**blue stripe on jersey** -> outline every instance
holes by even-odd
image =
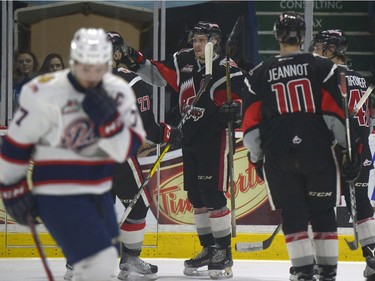
[[[15,162],[28,163],[31,154],[33,150],[34,146],[29,144],[25,145],[20,144],[13,141],[10,138],[6,137],[2,145],[1,150],[2,157],[7,161],[11,162]]]
[[[97,164],[88,165],[82,164],[68,164],[65,162],[58,163],[54,162],[53,164],[47,165],[38,165],[38,163],[35,164],[33,172],[33,180],[36,184],[40,184],[44,182],[78,182],[83,184],[91,182],[98,182],[105,181],[112,177],[113,173],[113,163]]]

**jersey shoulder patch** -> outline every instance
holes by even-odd
[[[179,55],[180,54],[184,53],[188,53],[192,51],[194,49],[192,48],[186,48],[179,50],[177,54]]]
[[[229,59],[229,66],[232,67],[236,67],[236,68],[238,67],[236,63],[231,59]],[[227,60],[226,58],[223,58],[219,63],[220,66],[226,66]]]
[[[122,67],[121,67],[117,69],[117,72],[126,73],[131,73],[131,71],[126,68]]]
[[[50,73],[42,75],[37,78],[37,82],[43,84],[48,82],[55,78],[55,76]]]

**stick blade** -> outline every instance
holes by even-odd
[[[355,251],[353,250],[357,250],[359,245],[358,244],[358,240],[356,239],[352,241],[348,241],[345,237],[345,240],[350,250]]]
[[[279,224],[270,237],[265,240],[261,242],[237,242],[235,245],[235,247],[236,251],[241,252],[248,252],[259,251],[264,250],[270,247],[272,243],[274,238],[280,230],[282,226],[282,224]]]
[[[241,252],[248,252],[259,251],[264,250],[263,243],[264,242],[237,242],[235,245],[235,247],[236,251]]]

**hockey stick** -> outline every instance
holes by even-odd
[[[187,106],[183,115],[180,121],[176,127],[180,130],[186,121],[190,116],[191,112],[198,101],[202,95],[205,91],[211,79],[212,75],[212,69],[213,49],[213,45],[211,42],[207,42],[205,49],[205,76],[200,88],[198,92],[190,105]],[[153,165],[149,173],[140,187],[137,193],[133,198],[129,205],[125,210],[119,224],[121,226],[124,222],[132,210],[134,206],[137,202],[142,192],[147,185],[157,169],[158,169],[162,160],[170,148],[172,146],[168,143]]]
[[[347,146],[349,158],[349,161],[352,161],[352,150],[351,146],[350,127],[350,117],[348,105],[347,94],[347,87],[346,76],[345,72],[340,72],[339,75],[340,89],[342,97],[343,102],[343,106],[345,121],[345,125],[347,142]],[[354,241],[349,241],[345,238],[346,243],[351,250],[356,250],[358,247],[357,217],[356,198],[355,194],[354,181],[348,182],[350,194],[351,211],[354,236]]]
[[[235,191],[234,174],[234,161],[233,157],[234,153],[233,140],[234,133],[233,122],[228,122],[227,140],[229,148],[228,159],[229,181],[230,185],[231,201],[231,219],[232,233],[232,237],[236,237],[236,208],[235,199],[236,195]],[[232,101],[231,92],[230,69],[230,63],[229,65],[230,58],[231,42],[232,44],[236,36],[238,36],[241,26],[242,21],[242,17],[239,17],[236,22],[228,38],[226,45],[226,90],[227,98],[226,102],[231,105]]]
[[[26,216],[27,223],[30,229],[35,244],[39,253],[42,263],[47,275],[48,279],[48,281],[54,281],[54,278],[51,271],[49,266],[44,252],[37,232],[35,227],[34,220],[30,213],[29,212]]]
[[[281,228],[282,224],[280,223],[276,228],[270,237],[265,240],[261,242],[237,242],[235,245],[235,247],[236,251],[241,252],[249,252],[265,250],[265,249],[269,248],[273,241],[276,235],[277,235]]]

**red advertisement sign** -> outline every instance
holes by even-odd
[[[267,191],[264,182],[257,177],[255,169],[249,162],[247,158],[247,149],[243,147],[242,141],[238,141],[236,145],[236,151],[234,155],[234,189],[236,216],[238,224],[250,225],[274,225],[280,223],[280,214],[276,211],[271,211],[267,196]],[[193,208],[188,199],[183,187],[183,165],[182,161],[181,150],[178,150],[167,153],[162,163],[160,170],[160,182],[159,189],[157,183],[159,179],[155,174],[148,186],[149,190],[152,195],[153,203],[150,208],[156,217],[157,205],[159,203],[159,223],[164,224],[194,224]],[[146,176],[153,164],[154,157],[146,157],[141,160],[143,171]],[[231,198],[230,187],[226,193],[228,208],[231,209]]]

